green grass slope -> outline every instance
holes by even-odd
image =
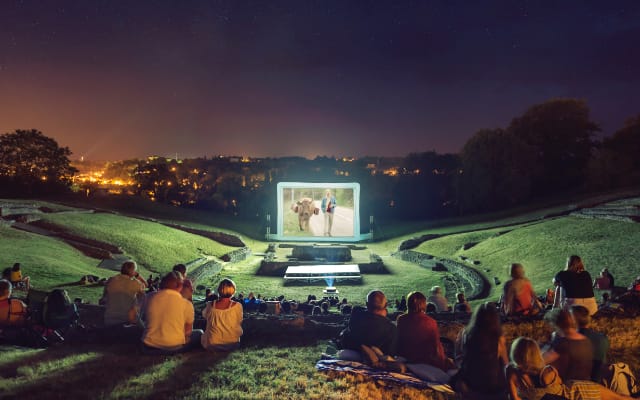
[[[5,226],[0,225],[0,262],[3,268],[10,266],[15,262],[21,262],[24,275],[30,276],[32,284],[35,288],[43,290],[50,290],[57,287],[66,286],[78,282],[81,276],[89,274],[104,277],[112,276],[112,272],[97,268],[98,260],[87,257],[77,250],[56,239],[21,231]],[[82,296],[85,292],[78,287],[77,290],[70,291],[73,296]]]
[[[70,214],[48,214],[43,217],[44,220],[63,226],[74,234],[109,243],[121,247],[125,253],[149,270],[160,273],[168,271],[177,263],[185,263],[194,259],[202,254],[211,255],[219,257],[233,250],[233,247],[223,245],[212,240],[161,225],[154,222],[107,213],[83,214]]]
[[[640,224],[610,220],[580,218],[567,216],[514,227],[493,229],[453,235],[425,242],[418,247],[417,251],[453,259],[463,256],[482,262],[477,268],[489,277],[498,277],[502,283],[508,279],[509,267],[511,263],[518,262],[524,265],[527,275],[532,282],[537,293],[543,294],[545,289],[551,287],[552,278],[556,273],[564,268],[568,256],[574,254],[581,256],[588,270],[594,278],[602,268],[608,267],[616,279],[617,285],[627,285],[638,275],[637,262],[640,256]],[[497,299],[501,292],[501,285],[492,292],[491,299]],[[472,241],[479,243],[465,251],[461,246]],[[509,230],[504,234],[496,235],[500,232]]]

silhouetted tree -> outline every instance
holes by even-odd
[[[531,147],[516,136],[502,129],[486,129],[478,132],[466,142],[461,153],[462,173],[459,177],[458,184],[458,190],[460,206],[463,212],[472,212],[493,210],[506,206],[513,206],[523,201],[531,195],[531,171],[535,169]]]
[[[606,138],[602,143],[596,157],[590,165],[590,183],[593,189],[605,189],[614,187],[627,186],[640,182],[640,114],[626,120],[624,126],[613,134],[611,138]]]
[[[541,195],[549,191],[556,191],[575,188],[583,184],[587,175],[587,167],[594,145],[591,137],[600,130],[599,126],[590,119],[590,111],[585,101],[577,99],[563,98],[550,100],[533,106],[521,116],[514,119],[507,130],[531,147],[535,157],[532,166],[536,167],[533,178],[533,183],[537,194]]]
[[[29,195],[62,192],[70,187],[72,175],[77,171],[70,164],[69,156],[72,154],[68,147],[60,147],[56,141],[36,129],[30,130],[16,130],[11,133],[0,135],[0,191],[5,195]]]

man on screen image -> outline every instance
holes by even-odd
[[[336,205],[336,198],[332,195],[330,190],[326,190],[325,197],[323,197],[321,204],[321,208],[324,215],[324,236],[331,236],[331,232],[333,223],[333,219]]]

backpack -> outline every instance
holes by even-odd
[[[621,362],[609,365],[606,371],[603,375],[602,382],[603,385],[616,393],[629,396],[630,395],[634,395],[640,392],[640,386],[628,364]]]

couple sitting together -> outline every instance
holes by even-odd
[[[387,300],[383,292],[375,290],[368,293],[366,303],[366,311],[354,309],[347,327],[340,333],[338,358],[346,360],[360,361],[364,359],[366,363],[378,368],[404,372],[408,364],[413,372],[418,368],[414,365],[422,365],[434,367],[442,371],[438,375],[441,381],[444,372],[453,367],[453,362],[446,357],[436,321],[425,313],[427,304],[426,297],[421,292],[413,292],[408,295],[407,300],[408,312],[399,316],[397,320],[397,327],[387,317]],[[387,355],[397,355],[397,359]]]
[[[189,300],[191,291],[185,296],[185,279],[182,272],[174,269],[161,279],[158,291],[145,295],[145,284],[136,271],[137,267],[133,261],[123,263],[120,274],[110,279],[107,283],[101,303],[105,305],[105,327],[114,331],[121,331],[139,332],[136,327],[142,330],[142,340],[143,352],[149,354],[168,354],[182,352],[200,346],[208,350],[230,351],[238,347],[242,333],[243,306],[231,299],[236,290],[235,283],[229,279],[223,279],[218,286],[218,300],[208,303],[202,313],[206,321],[206,330],[193,329],[195,314],[193,303]]]

